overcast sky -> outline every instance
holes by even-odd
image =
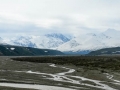
[[[0,35],[10,35],[21,34],[21,33],[38,35],[42,33],[50,33],[54,32],[65,33],[69,33],[76,34],[76,35],[85,33],[90,32],[99,32],[104,31],[110,28],[118,30],[120,30],[120,0],[0,0]]]

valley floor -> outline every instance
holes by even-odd
[[[89,68],[86,65],[85,67],[81,66],[77,66],[73,64],[62,64],[45,63],[41,62],[43,63],[28,62],[18,61],[11,59],[9,59],[14,57],[0,57],[0,90],[41,90],[120,90],[120,72],[118,71],[109,70],[105,69],[105,70],[98,68],[97,69]],[[35,59],[37,58],[33,58],[31,59]]]

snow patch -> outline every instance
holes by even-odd
[[[103,53],[107,53],[109,51],[102,51],[104,52],[100,52]]]
[[[15,50],[15,48],[10,48],[11,50]]]
[[[49,51],[43,51],[47,53]]]
[[[52,64],[48,66],[54,67],[58,67],[54,65],[56,64]]]
[[[120,53],[120,51],[114,51],[116,52],[111,52],[114,53]]]

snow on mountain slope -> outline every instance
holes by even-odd
[[[102,33],[110,37],[116,38],[120,38],[120,31],[118,31],[114,29],[109,29],[104,32]]]
[[[0,38],[0,42],[2,43],[6,43],[14,45],[23,46],[39,48],[50,49],[55,49],[65,52],[85,52],[92,51],[104,48],[113,47],[119,47],[120,45],[120,31],[117,31],[113,29],[109,29],[106,31],[98,34],[90,33],[85,35],[77,36],[79,37],[74,37],[74,38],[68,35],[65,35],[56,33],[41,35],[37,36],[33,35],[25,35],[19,36],[9,39],[4,39]]]
[[[70,40],[70,38],[64,35],[59,33],[60,34],[56,33],[52,33],[54,34],[46,34],[45,36],[49,38],[55,38],[60,39],[64,42],[66,42]]]
[[[30,36],[24,35],[15,37],[10,40],[9,39],[5,41],[8,43],[14,45],[22,46],[31,47],[39,48],[50,49],[55,48],[64,43],[70,40],[70,39],[65,36],[66,35],[59,34],[53,33],[55,34],[49,34],[37,36],[33,35],[28,35]]]
[[[93,48],[97,48],[105,46],[103,45],[105,44],[99,41],[101,38],[98,37],[94,34],[85,34],[87,35],[80,36],[73,39],[66,43],[65,43],[57,48],[58,50],[65,51],[71,51],[75,52],[77,51],[92,50]]]
[[[112,47],[116,47],[120,46],[120,41],[119,43],[120,37],[120,31],[117,31],[115,30],[110,29],[102,33],[96,34],[92,34],[92,33],[84,35],[74,38],[71,40],[59,46],[57,49],[64,52],[69,51],[75,52],[82,51],[88,51],[86,50],[92,51],[97,50],[103,48]]]
[[[11,44],[21,46],[34,47],[36,47],[36,44],[31,42],[31,40],[30,42],[31,37],[20,36],[15,38],[14,37],[11,41],[10,40]]]
[[[4,41],[4,39],[0,37],[0,44],[4,45],[8,44]]]

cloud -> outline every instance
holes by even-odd
[[[120,4],[120,0],[88,0],[42,0],[0,0],[0,32],[2,33],[6,33],[11,32],[11,36],[13,32],[14,33],[26,33],[37,34],[49,32],[58,32],[76,34],[81,34],[89,32],[98,32],[107,30],[109,28],[113,28],[119,30],[120,30],[120,10],[119,12]]]

